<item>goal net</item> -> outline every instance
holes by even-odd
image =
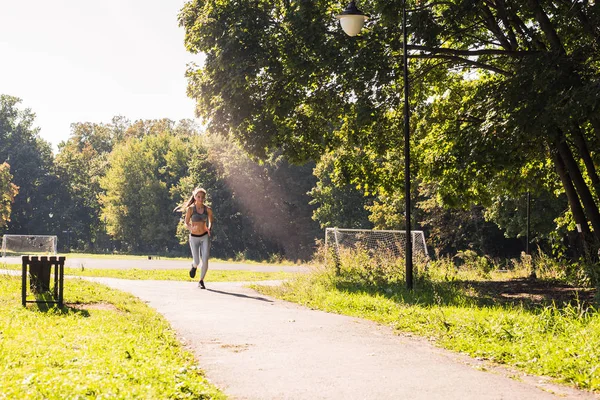
[[[325,246],[327,258],[330,254],[337,266],[340,262],[340,252],[361,250],[370,255],[388,259],[393,262],[395,259],[404,258],[406,250],[406,240],[407,236],[406,231],[392,230],[341,229],[337,228],[326,228]],[[411,231],[413,257],[428,260],[429,256],[423,231]]]
[[[57,255],[57,236],[51,235],[13,235],[5,234],[2,238],[2,257],[24,255]]]

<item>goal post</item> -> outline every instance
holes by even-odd
[[[395,258],[401,258],[405,256],[406,250],[406,231],[396,230],[343,229],[337,228],[326,228],[325,237],[325,243],[326,257],[330,254],[333,256],[335,264],[339,267],[340,261],[340,250],[343,249],[353,250],[362,249],[372,254],[385,254],[390,257]],[[423,231],[415,230],[411,230],[412,242],[412,248],[413,256],[429,260],[429,255]]]
[[[2,238],[2,257],[24,255],[57,255],[57,235],[25,235],[5,234]]]

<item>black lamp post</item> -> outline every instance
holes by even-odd
[[[409,91],[408,68],[407,40],[406,19],[407,14],[406,9],[406,0],[403,0],[402,7],[403,56],[404,105],[404,147],[405,169],[405,196],[406,240],[405,262],[406,266],[406,284],[408,289],[413,289],[413,271],[412,248],[411,215],[410,184],[410,124]],[[345,33],[353,37],[359,33],[368,17],[368,16],[356,8],[355,1],[351,1],[343,12],[335,17],[340,20],[340,24]]]
[[[530,191],[527,191],[527,195],[526,214],[526,254],[530,256],[530,201],[531,203],[530,195]]]

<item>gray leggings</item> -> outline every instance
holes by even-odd
[[[189,236],[189,241],[192,254],[193,258],[193,266],[196,267],[200,264],[200,258],[202,262],[200,279],[203,280],[207,272],[208,268],[208,263],[210,248],[210,238],[208,234],[200,237]]]

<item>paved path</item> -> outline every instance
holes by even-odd
[[[207,282],[208,290],[199,290],[195,283],[168,281],[132,281],[107,278],[92,278],[112,287],[129,292],[143,300],[166,317],[181,339],[196,356],[209,379],[233,399],[269,400],[274,399],[383,399],[445,399],[527,399],[599,399],[591,394],[549,384],[540,378],[526,376],[500,368],[494,368],[482,362],[434,347],[425,340],[395,335],[390,328],[367,321],[308,309],[295,304],[270,298],[245,287],[243,283],[219,283]]]

